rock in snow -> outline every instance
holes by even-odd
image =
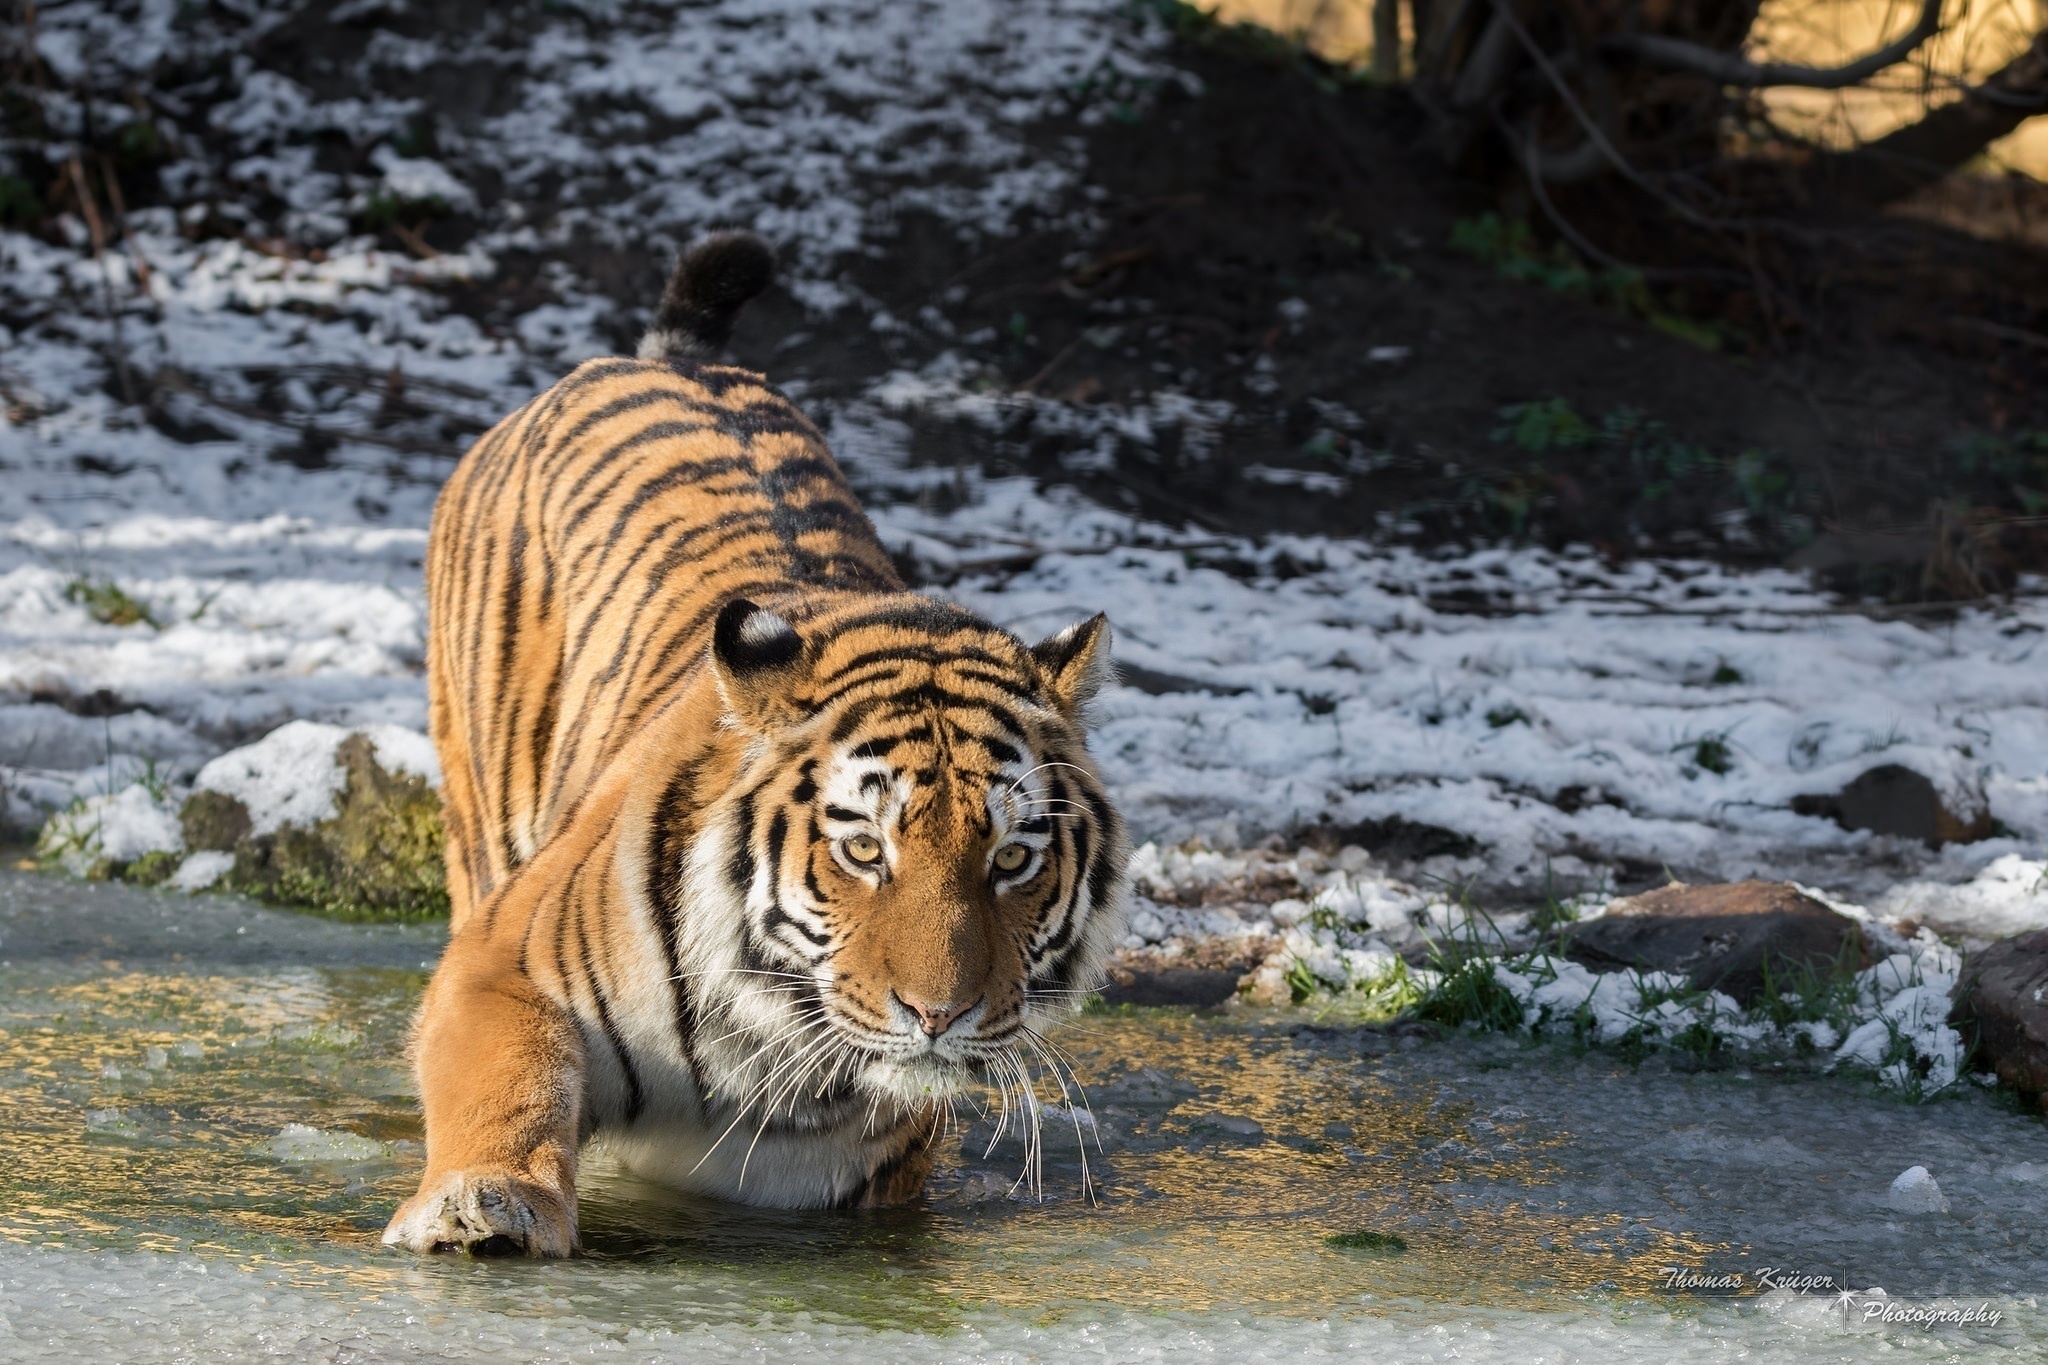
[[[1844,828],[1913,839],[1932,847],[1953,843],[1967,843],[1990,837],[1997,827],[1981,789],[1960,780],[1950,771],[1946,789],[1918,771],[1896,763],[1873,768],[1856,777],[1834,796],[1796,796],[1791,803],[1794,812],[1831,818]]]
[[[1847,956],[1861,965],[1865,946],[1857,923],[1786,883],[1750,882],[1692,886],[1676,883],[1610,904],[1603,915],[1568,930],[1568,956],[1597,968],[1636,968],[1684,974],[1694,988],[1720,990],[1746,1005],[1755,1003],[1763,991],[1767,967],[1780,973],[1793,964],[1824,970]]]
[[[1976,1032],[1983,1062],[1996,1072],[2001,1081],[2031,1096],[2048,1109],[2048,929],[2003,939],[1971,957],[1955,990],[1954,1020],[1963,1030]]]
[[[215,792],[240,800],[250,816],[254,835],[270,834],[287,824],[308,827],[333,816],[346,776],[336,761],[337,750],[353,731],[344,727],[300,720],[279,727],[254,744],[224,754],[201,767],[194,784],[197,790]],[[378,761],[387,771],[412,773],[437,786],[441,776],[431,740],[418,732],[392,724],[372,724],[359,729],[373,744]]]
[[[36,851],[74,876],[132,876],[137,865],[151,871],[144,881],[194,893],[214,885],[233,868],[241,841],[293,827],[310,830],[336,818],[349,779],[341,748],[354,734],[368,740],[375,763],[385,772],[436,784],[441,780],[432,740],[397,723],[349,727],[294,719],[242,749],[230,749],[200,769],[192,793],[150,779],[132,783],[110,794],[81,798],[48,819]],[[209,801],[226,811],[208,809],[209,819],[194,819],[198,808]]]
[[[1924,1166],[1915,1165],[1903,1172],[1892,1182],[1887,1195],[1887,1203],[1895,1211],[1912,1214],[1935,1213],[1948,1213],[1951,1207],[1934,1177]]]

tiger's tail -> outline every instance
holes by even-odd
[[[760,236],[746,231],[723,231],[706,236],[683,253],[668,281],[652,326],[642,337],[636,353],[641,360],[657,360],[672,356],[714,357],[727,343],[740,308],[769,284],[775,267],[772,250]]]

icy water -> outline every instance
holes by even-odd
[[[587,1258],[558,1264],[417,1260],[376,1246],[384,1217],[415,1180],[422,1154],[401,1052],[406,1016],[439,945],[435,929],[344,926],[250,907],[0,873],[0,1358],[524,1358],[858,1360],[1200,1359],[1570,1360],[2048,1359],[2048,1130],[1984,1092],[1913,1109],[1856,1081],[1724,1071],[1695,1075],[1508,1040],[1399,1038],[1292,1015],[1198,1017],[1170,1012],[1086,1016],[1067,1037],[1097,1117],[1088,1152],[1101,1203],[1083,1200],[1073,1127],[1048,1128],[1044,1202],[1011,1189],[1023,1152],[978,1124],[948,1150],[926,1206],[877,1214],[772,1214],[692,1201],[590,1167],[584,1187]],[[1885,1203],[1891,1177],[1917,1163],[1934,1171],[1951,1213],[1901,1215]],[[2000,1321],[1920,1326],[1871,1315],[1986,1306]],[[1831,1292],[1756,1291],[1764,1271],[1864,1290],[1846,1309]],[[1672,1286],[1673,1267],[1700,1278],[1741,1276],[1736,1292]]]

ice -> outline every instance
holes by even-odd
[[[1892,1181],[1887,1194],[1887,1206],[1897,1211],[1911,1214],[1948,1213],[1951,1207],[1935,1178],[1924,1166],[1915,1165],[1907,1169]]]
[[[263,1149],[278,1160],[289,1163],[360,1163],[390,1156],[393,1145],[346,1132],[329,1131],[293,1122],[263,1144]]]
[[[224,1276],[196,1256],[141,1253],[68,1253],[0,1246],[0,1305],[6,1316],[0,1339],[87,1359],[288,1358],[407,1359],[423,1353],[535,1360],[583,1359],[843,1365],[847,1362],[971,1362],[1227,1360],[1247,1364],[1368,1359],[1393,1362],[1577,1360],[1704,1365],[1735,1352],[1762,1365],[1793,1365],[1876,1350],[1902,1362],[1954,1359],[1957,1347],[1991,1349],[1978,1323],[1933,1331],[1915,1322],[1885,1333],[1818,1297],[1780,1293],[1755,1308],[1703,1299],[1685,1316],[1629,1312],[1619,1317],[1598,1303],[1539,1312],[1461,1308],[1450,1313],[1402,1301],[1371,1315],[1255,1316],[1175,1307],[1098,1310],[1077,1318],[982,1310],[963,1313],[947,1330],[923,1331],[866,1324],[806,1311],[800,1291],[788,1309],[755,1319],[692,1321],[702,1310],[689,1291],[636,1275],[642,1294],[676,1304],[673,1322],[622,1325],[594,1307],[528,1281],[524,1308],[489,1274],[475,1290],[458,1290],[445,1275],[377,1275],[375,1297],[353,1303],[307,1283],[302,1262]],[[586,1276],[554,1274],[539,1280],[584,1287]]]
[[[1972,1086],[1940,1105],[1904,1106],[1862,1084],[1622,1064],[1594,1052],[1461,1033],[1390,1041],[1307,1013],[1096,1016],[1061,1034],[1089,1100],[1043,1105],[1047,1201],[1014,1195],[1020,1143],[985,1161],[986,1128],[940,1139],[932,1203],[871,1218],[713,1206],[607,1176],[594,1156],[578,1189],[591,1256],[543,1266],[392,1255],[374,1244],[384,1218],[418,1180],[422,1149],[368,1138],[416,1121],[403,1060],[407,1020],[441,930],[367,925],[0,870],[1,977],[11,1197],[0,1221],[0,1357],[30,1359],[444,1358],[803,1361],[1302,1360],[1650,1361],[2029,1358],[2039,1354],[2048,1157],[2040,1124]],[[1668,1266],[1829,1275],[1857,1287],[1852,1314],[1829,1292],[1703,1297],[1663,1288]],[[1906,1236],[1872,1178],[1910,1152],[1969,1214]],[[1363,1228],[1399,1235],[1407,1251],[1363,1258],[1322,1239]],[[1081,1137],[1102,1203],[1078,1197]],[[1873,994],[1911,990],[1896,970],[1871,983]],[[1867,1304],[1893,1305],[1890,1322],[1861,1316]],[[122,945],[119,963],[96,957],[107,937]]]

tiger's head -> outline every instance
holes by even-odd
[[[1078,1005],[1123,934],[1128,844],[1086,749],[1083,710],[1109,673],[1110,629],[1099,615],[1032,646],[953,605],[901,593],[792,619],[738,599],[717,620],[710,654],[727,725],[744,740],[738,779],[706,814],[692,860],[697,905],[713,899],[731,909],[715,933],[693,924],[693,965],[749,1047],[813,1050],[805,1090],[847,1085],[914,1104],[982,1079],[1006,1085],[1044,1027]]]

